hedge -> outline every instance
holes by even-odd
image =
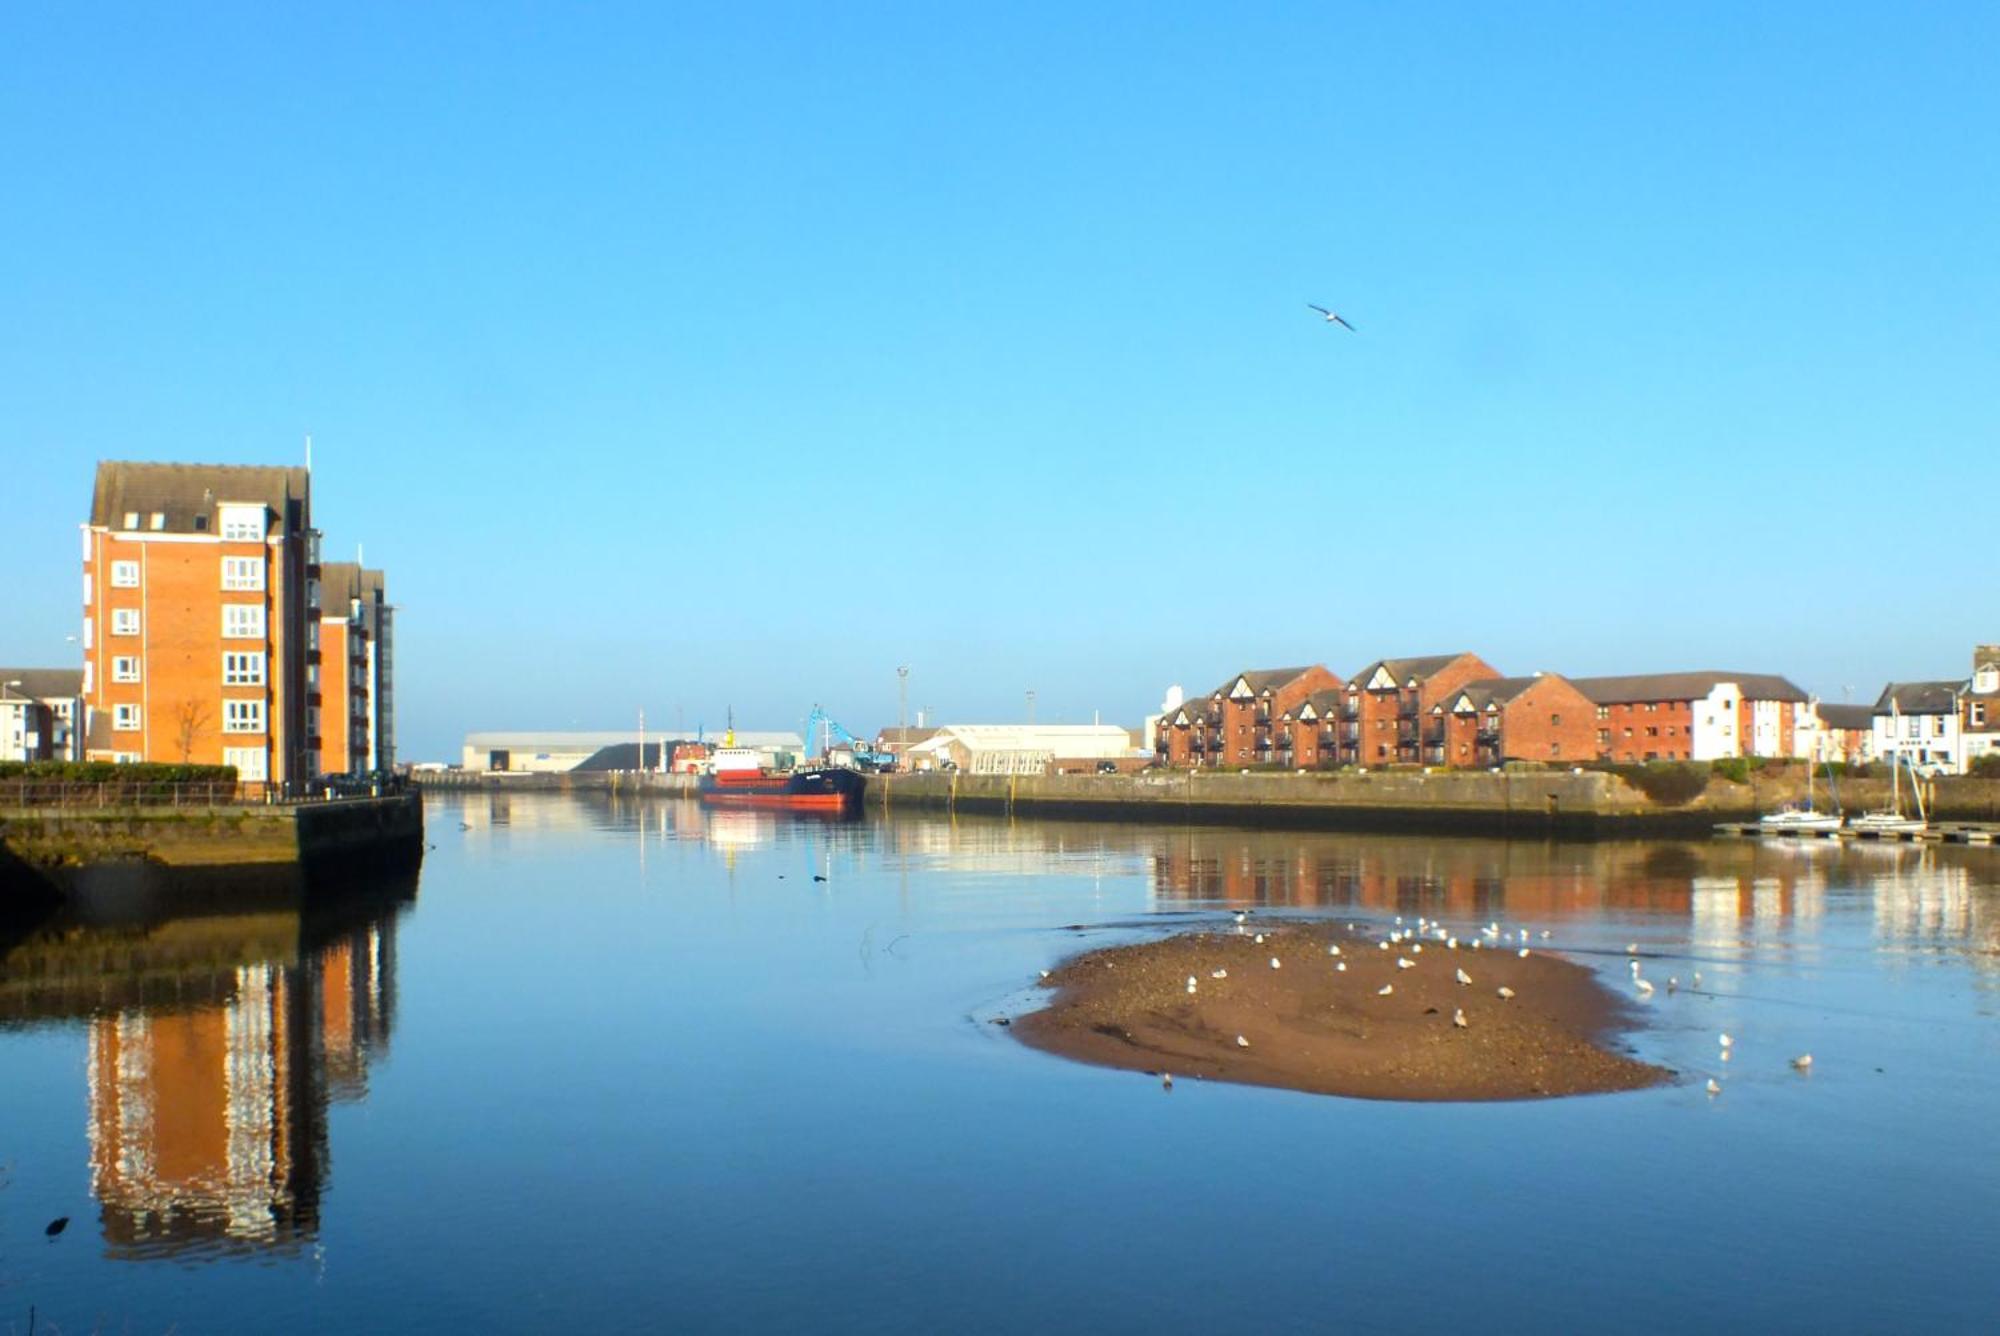
[[[32,762],[0,762],[0,779],[28,779],[71,782],[136,784],[213,782],[234,784],[238,777],[234,766],[150,763],[36,761]]]

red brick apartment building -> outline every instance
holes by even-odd
[[[1423,763],[1459,767],[1492,767],[1516,760],[1577,763],[1598,758],[1598,733],[1595,704],[1566,679],[1553,673],[1521,678],[1499,678],[1470,682],[1431,705],[1424,727]]]
[[[1574,685],[1595,705],[1598,754],[1617,763],[1662,760],[1709,760],[1747,756],[1796,757],[1802,752],[1798,726],[1813,712],[1810,698],[1794,684],[1779,675],[1708,671],[1574,679]]]
[[[1335,763],[1365,766],[1421,763],[1421,726],[1431,708],[1446,696],[1473,681],[1500,679],[1500,672],[1473,653],[1377,660],[1348,680],[1335,735]]]
[[[320,653],[323,706],[319,763],[322,773],[360,773],[390,770],[394,765],[392,646],[393,609],[386,602],[385,577],[381,571],[364,569],[359,563],[325,563],[321,579]]]
[[[1191,701],[1160,719],[1155,750],[1169,766],[1241,766],[1271,762],[1294,764],[1292,731],[1279,721],[1314,692],[1339,689],[1341,680],[1321,665],[1240,672],[1204,697]]]
[[[103,462],[98,466],[90,518],[83,528],[83,637],[88,759],[233,764],[244,782],[295,786],[315,774],[320,748],[318,534],[312,529],[309,472],[302,468]]]

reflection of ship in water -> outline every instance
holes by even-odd
[[[385,1052],[394,1014],[395,915],[414,894],[413,882],[358,895],[279,890],[237,910],[138,922],[83,921],[74,916],[44,923],[0,954],[0,1027],[85,1018],[91,1181],[109,1257],[132,1257],[297,1247],[315,1235],[328,1172],[327,1107],[332,1100],[358,1100],[366,1095],[369,1063]]]

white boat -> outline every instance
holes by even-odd
[[[1892,781],[1892,802],[1889,808],[1868,812],[1849,820],[1846,828],[1860,834],[1897,835],[1922,833],[1928,829],[1927,815],[1924,811],[1922,791],[1913,774],[1913,787],[1918,813],[1916,817],[1905,816],[1901,811],[1900,788],[1901,768],[1907,762],[1899,749],[1890,753]],[[1891,702],[1892,736],[1900,736],[1899,711],[1893,698]]]
[[[1808,764],[1808,792],[1803,806],[1789,806],[1762,816],[1759,823],[1763,832],[1772,833],[1836,831],[1842,827],[1843,819],[1840,814],[1818,812],[1815,807],[1813,781],[1814,768]]]

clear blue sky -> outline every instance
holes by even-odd
[[[1993,488],[2000,312],[2000,10],[1990,5],[1358,6],[350,5],[10,6],[0,20],[0,662],[63,662],[79,618],[76,533],[99,457],[293,463],[314,434],[316,514],[332,551],[386,566],[401,614],[400,717],[407,757],[448,756],[468,728],[623,726],[633,717],[786,726],[818,700],[858,730],[894,721],[896,664],[912,664],[912,702],[956,719],[1020,718],[1031,687],[1042,719],[1138,721],[1172,681],[1200,690],[1239,667],[1475,648],[1505,670],[1594,673],[1720,666],[1782,671],[1832,698],[1871,698],[1883,679],[1964,673],[1973,640],[2000,638]],[[1345,312],[1358,335],[1315,324],[1308,300]]]

